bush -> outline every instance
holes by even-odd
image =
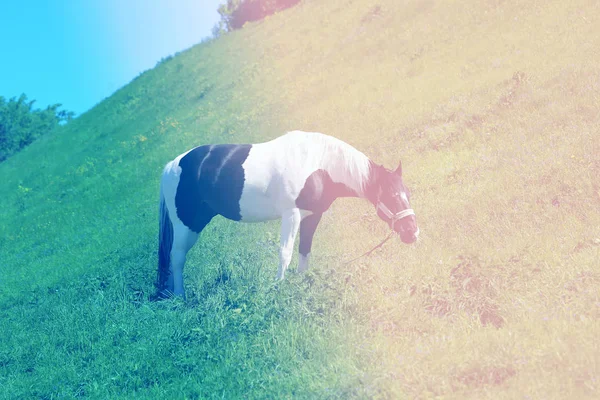
[[[63,110],[59,110],[62,104],[56,104],[49,106],[43,110],[38,109],[34,110],[33,105],[36,100],[28,101],[26,95],[22,94],[18,99],[14,97],[7,101],[0,95],[0,163],[20,150],[30,144],[38,138],[52,131],[62,123],[70,121],[73,117],[74,113]]]
[[[227,31],[239,29],[247,22],[256,21],[281,10],[291,7],[298,3],[301,0],[227,0],[226,3],[221,5],[217,10],[221,16],[221,22],[218,27],[225,27]]]

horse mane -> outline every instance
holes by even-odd
[[[371,173],[371,162],[367,156],[349,144],[337,138],[320,133],[293,131],[285,136],[292,135],[300,136],[307,139],[310,144],[310,150],[307,155],[308,159],[302,161],[326,171],[334,181],[345,184],[359,195],[364,197]]]

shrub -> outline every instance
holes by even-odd
[[[70,121],[73,117],[75,113],[63,110],[59,110],[61,104],[50,105],[45,110],[35,109],[32,108],[36,100],[28,101],[26,95],[22,94],[18,99],[14,97],[7,101],[0,95],[0,162],[1,162],[28,145],[43,135],[49,133],[62,123]]]
[[[229,31],[241,28],[245,23],[262,19],[267,16],[279,11],[293,6],[301,0],[227,0],[226,3],[221,5],[218,9],[222,23],[220,27],[224,27]]]

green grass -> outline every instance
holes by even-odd
[[[165,61],[51,136],[45,137],[0,165],[0,281],[0,398],[506,398],[597,398],[600,394],[600,269],[600,128],[600,39],[596,26],[600,8],[594,1],[465,2],[306,0],[296,7]],[[388,232],[368,203],[357,199],[338,200],[324,217],[315,237],[311,271],[275,284],[279,223],[237,224],[218,218],[207,228],[186,262],[187,301],[150,302],[156,269],[158,182],[164,163],[191,147],[202,143],[258,142],[294,129],[317,130],[340,137],[391,168],[401,157],[423,237],[415,247],[391,241],[372,255],[345,266],[344,262],[376,245]]]

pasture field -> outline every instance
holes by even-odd
[[[0,390],[2,399],[116,398],[229,399],[293,398],[600,399],[600,2],[586,0],[562,1],[304,0],[298,6],[167,59],[71,123],[0,164]],[[421,241],[410,247],[394,239],[372,254],[345,266],[346,261],[376,245],[389,231],[365,200],[340,198],[323,218],[315,237],[309,273],[295,274],[296,254],[285,281],[275,284],[280,223],[238,224],[215,217],[186,262],[187,300],[151,301],[156,270],[158,183],[164,163],[196,144],[261,142],[295,129],[323,131],[351,143],[377,162],[393,168],[401,157],[421,231]]]

